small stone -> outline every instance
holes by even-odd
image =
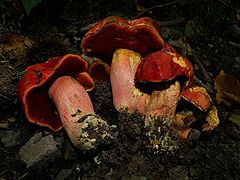
[[[40,168],[47,165],[48,163],[52,161],[60,155],[60,148],[58,148],[62,145],[59,142],[55,141],[52,135],[42,136],[42,133],[37,133],[23,146],[20,148],[19,153],[19,154],[21,161],[25,163],[28,169],[29,167],[33,168],[35,167]]]
[[[16,122],[16,118],[15,117],[11,117],[7,119],[0,120],[0,128],[5,129],[9,129],[11,125],[12,124]]]
[[[65,160],[74,160],[78,158],[78,155],[72,144],[69,143],[71,142],[67,142],[67,144],[64,149],[63,151],[63,155]]]
[[[175,179],[188,180],[189,178],[187,174],[189,173],[185,170],[185,168],[179,165],[177,166],[176,166],[170,169],[168,172],[171,178],[169,179]]]
[[[20,141],[21,137],[21,134],[19,130],[2,130],[4,131],[0,131],[1,141],[7,149],[8,148],[12,148],[17,146],[19,141]]]
[[[236,111],[235,109],[231,115],[230,114],[229,120],[231,123],[226,125],[226,128],[227,134],[234,138],[236,138],[240,139],[240,110],[236,109]]]
[[[70,176],[72,172],[72,169],[62,169],[59,173],[55,179],[56,180],[64,180]]]

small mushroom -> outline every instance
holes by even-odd
[[[55,107],[53,103],[50,99],[48,95],[48,91],[50,87],[56,79],[62,76],[66,76],[66,75],[75,77],[82,72],[87,71],[88,67],[88,63],[84,59],[79,56],[71,54],[69,54],[62,57],[58,57],[50,58],[46,63],[36,64],[28,67],[19,84],[17,89],[18,97],[27,120],[33,123],[43,126],[48,127],[56,132],[62,128],[62,124],[60,119],[56,111]],[[83,81],[82,84],[87,83]]]
[[[173,84],[171,83],[180,81],[182,83],[181,92],[180,96],[174,96],[178,99],[181,97],[194,105],[202,111],[207,112],[207,122],[210,122],[209,118],[213,111],[208,111],[212,106],[212,100],[206,89],[196,84],[192,81],[193,73],[193,67],[190,61],[186,58],[180,55],[169,43],[165,43],[165,47],[160,51],[155,52],[143,58],[141,62],[138,67],[135,77],[135,86],[143,92],[148,92],[149,94],[153,94],[161,89],[168,89]],[[180,128],[179,133],[182,138],[187,138],[190,131],[190,129],[187,125],[182,131],[181,127],[177,127],[176,125],[184,124],[183,120],[184,121],[190,117],[185,113],[186,117],[177,115],[174,118],[173,123],[176,129]],[[174,101],[172,98],[171,102],[176,106],[178,101]],[[214,117],[217,116],[217,111],[214,111]],[[157,112],[161,112],[159,108]],[[167,97],[167,94],[164,96]]]
[[[205,88],[198,85],[192,85],[184,88],[181,92],[181,97],[186,100],[192,103],[193,104],[202,111],[207,112],[205,111],[209,110],[212,105],[212,100],[210,96]]]
[[[135,86],[134,81],[134,77],[137,70],[138,66],[141,62],[142,58],[139,53],[130,50],[124,49],[117,49],[114,53],[110,72],[110,76],[112,88],[113,99],[114,107],[119,111],[126,110],[130,113],[136,112],[136,111],[143,115],[152,116],[162,117],[171,119],[174,117],[177,103],[179,99],[180,93],[180,83],[176,82],[170,85],[169,89],[156,90],[149,94],[142,92]],[[150,123],[151,118],[146,118],[146,124]]]
[[[82,150],[92,150],[99,146],[103,144],[108,144],[112,138],[110,127],[105,121],[95,114],[92,103],[88,94],[82,85],[76,80],[69,76],[62,76],[55,81],[51,86],[48,92],[49,96],[54,103],[57,109],[64,128],[66,131],[72,143],[77,147]]]
[[[164,40],[162,39],[159,26],[156,21],[148,17],[145,17],[133,20],[126,20],[120,17],[115,16],[111,16],[104,19],[97,24],[91,29],[87,32],[81,42],[81,47],[84,53],[84,54],[92,56],[98,57],[104,60],[109,64],[111,64],[112,55],[116,49],[121,48],[132,50],[139,53],[143,56],[147,55],[158,50],[161,50],[164,46]]]

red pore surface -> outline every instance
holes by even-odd
[[[81,72],[76,75],[75,79],[79,82],[80,82],[83,87],[84,87],[86,91],[91,91],[94,87],[94,81],[88,72],[84,71],[85,72]]]
[[[137,85],[142,82],[156,82],[169,81],[174,79],[179,76],[183,76],[189,78],[191,78],[193,74],[193,67],[190,61],[176,52],[177,51],[173,51],[168,48],[167,50],[163,49],[163,50],[155,52],[149,55],[144,58],[143,59],[138,67],[138,69],[135,78],[135,82]],[[171,51],[166,51],[169,50],[171,50]]]
[[[111,59],[114,51],[118,48],[123,48],[132,50],[139,53],[143,56],[145,56],[151,53],[162,49],[164,45],[164,42],[162,38],[160,33],[159,26],[156,21],[150,18],[146,17],[141,18],[133,20],[126,20],[120,17],[111,16],[102,20],[86,33],[81,43],[81,47],[83,50],[84,54],[99,57],[108,61],[109,65],[111,63]]]
[[[20,102],[26,117],[28,121],[35,123],[39,125],[48,127],[56,132],[62,128],[62,124],[59,117],[56,113],[55,107],[48,95],[48,89],[56,79],[62,76],[67,75],[75,77],[79,73],[87,70],[88,66],[87,62],[79,56],[70,54],[62,57],[57,57],[49,59],[46,63],[37,64],[30,66],[26,69],[26,72],[19,83],[17,91],[18,93],[18,98]]]
[[[106,81],[110,81],[110,66],[106,63],[102,61],[99,59],[95,59],[89,68],[89,70],[88,71],[94,81],[102,80]]]

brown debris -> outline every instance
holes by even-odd
[[[240,81],[233,76],[224,72],[225,71],[221,70],[215,79],[215,88],[217,91],[216,96],[216,100],[218,104],[222,103],[222,101],[225,105],[230,106],[234,104],[240,104]]]

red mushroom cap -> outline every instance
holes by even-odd
[[[55,112],[55,107],[48,95],[48,90],[52,83],[58,78],[64,75],[72,76],[74,77],[81,72],[86,71],[88,67],[88,63],[84,59],[77,55],[68,54],[62,57],[51,58],[45,63],[37,64],[30,66],[26,69],[26,72],[19,83],[17,91],[18,93],[18,98],[21,104],[26,117],[28,121],[35,123],[39,125],[48,127],[56,132],[62,128],[62,124],[59,117]]]
[[[135,82],[137,86],[142,82],[158,82],[169,81],[174,79],[177,77],[181,76],[189,78],[191,78],[193,74],[193,67],[190,61],[176,52],[174,49],[170,51],[163,49],[163,50],[155,52],[149,55],[144,58],[143,59],[138,67],[137,74],[136,72],[135,78]],[[168,50],[170,50],[169,47]]]
[[[159,26],[156,21],[150,18],[146,17],[141,18],[133,20],[126,20],[120,17],[112,16],[106,18],[101,21],[88,31],[82,40],[81,44],[81,48],[83,49],[84,54],[99,57],[107,60],[109,65],[113,54],[116,49],[121,48],[129,49],[137,52],[144,56],[161,49],[164,47],[164,41],[160,34]]]
[[[188,86],[184,88],[181,92],[181,96],[186,100],[192,103],[193,104],[202,111],[207,111],[212,105],[212,100],[210,96],[205,88],[197,85],[191,85],[193,86]]]

